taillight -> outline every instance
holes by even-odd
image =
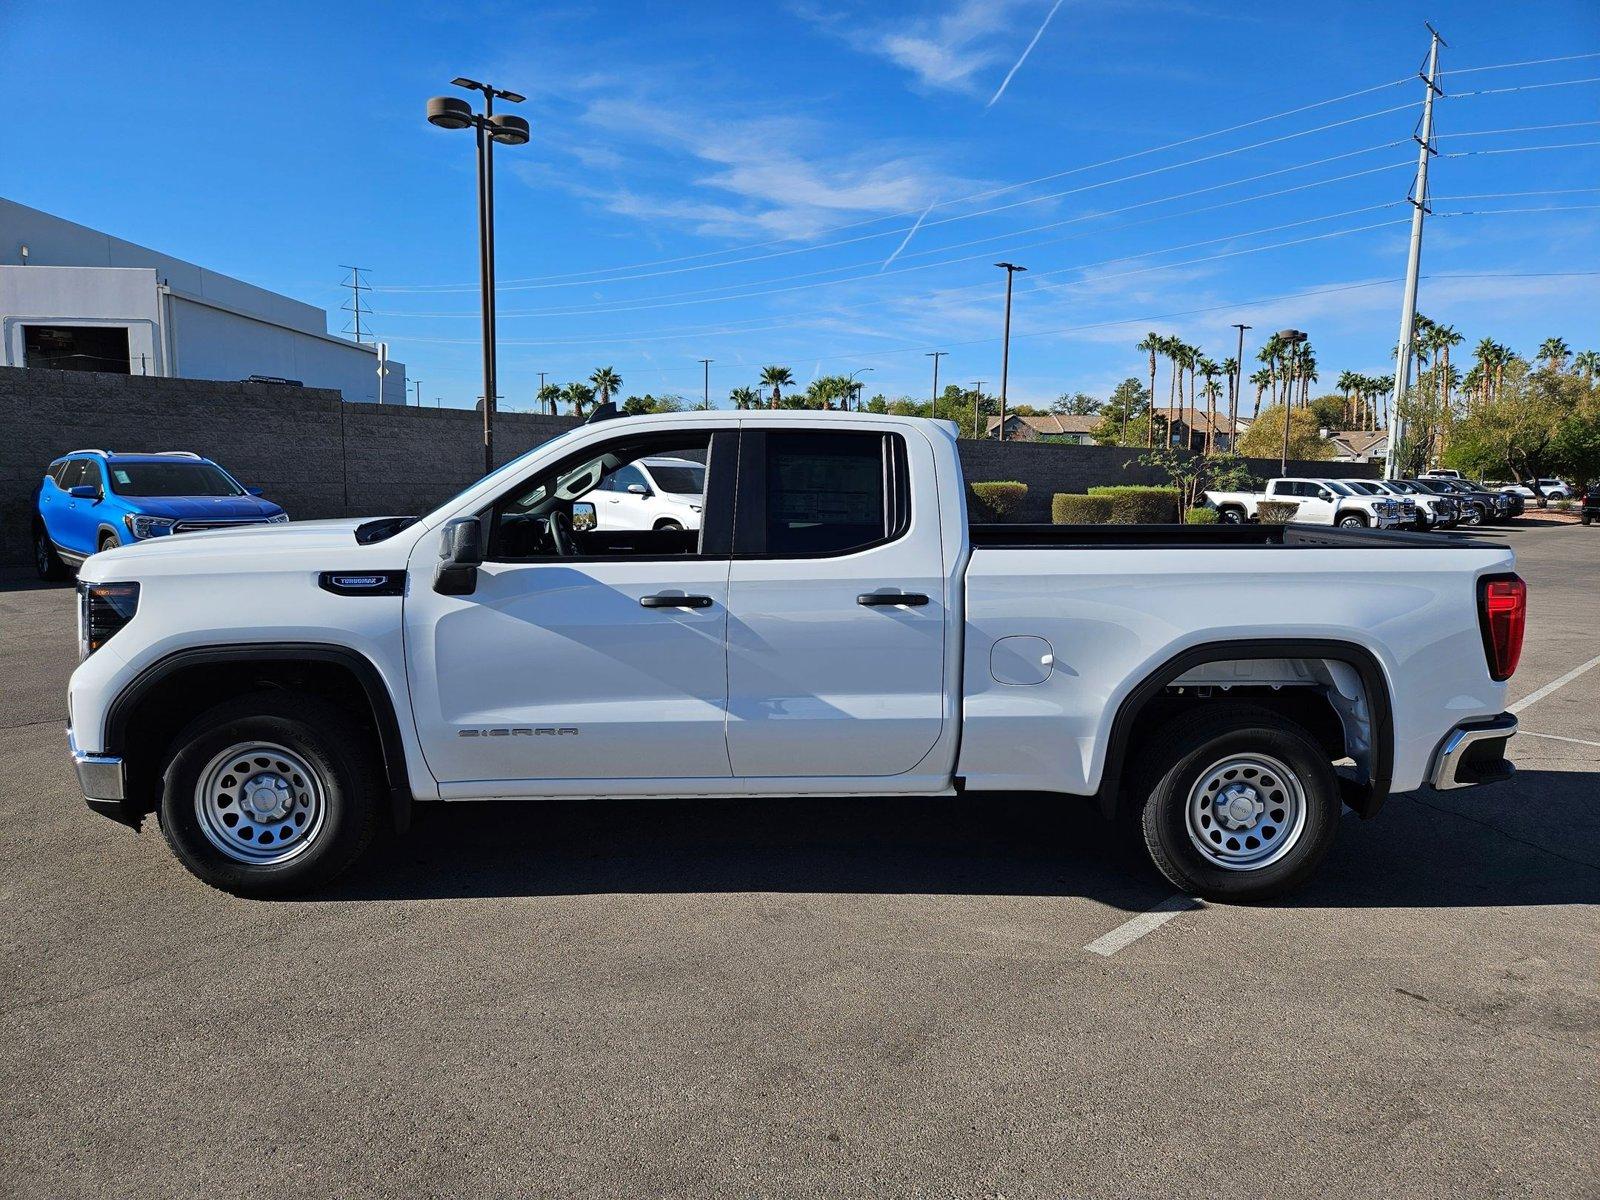
[[[1479,617],[1486,657],[1491,677],[1498,682],[1509,679],[1518,666],[1525,631],[1527,591],[1525,582],[1516,575],[1487,576],[1479,581]]]

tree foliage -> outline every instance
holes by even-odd
[[[1259,417],[1239,439],[1236,449],[1243,456],[1252,458],[1279,459],[1282,455],[1285,409],[1281,403],[1264,407]],[[1291,409],[1289,415],[1289,443],[1288,458],[1300,460],[1325,460],[1334,457],[1333,447],[1320,436],[1320,426],[1314,411],[1302,407]]]

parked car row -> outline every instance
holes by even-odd
[[[191,452],[117,453],[97,448],[72,451],[50,463],[35,493],[33,531],[36,570],[42,579],[60,578],[79,567],[92,554],[129,543],[197,531],[288,522],[288,514],[278,505],[261,497],[261,489],[244,486],[217,463]]]
[[[1273,478],[1261,492],[1208,491],[1204,495],[1206,506],[1217,510],[1221,523],[1242,524],[1259,520],[1262,502],[1281,502],[1297,505],[1289,519],[1292,523],[1326,525],[1348,528],[1412,529],[1420,531],[1486,524],[1507,520],[1523,512],[1522,498],[1510,493],[1492,492],[1464,480],[1434,475],[1426,475],[1413,479],[1305,478]]]

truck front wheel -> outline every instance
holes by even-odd
[[[1341,803],[1328,755],[1302,727],[1255,705],[1217,703],[1176,719],[1148,739],[1151,759],[1136,793],[1142,804],[1142,827],[1147,850],[1163,875],[1181,892],[1217,901],[1236,902],[1266,899],[1297,887],[1312,874],[1333,842]]]
[[[315,695],[273,691],[235,698],[200,715],[176,737],[165,769],[159,815],[164,836],[183,865],[207,884],[238,895],[264,897],[302,892],[327,883],[348,868],[369,846],[378,828],[381,790],[374,755],[368,739],[343,712]]]

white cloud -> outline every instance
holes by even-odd
[[[979,82],[978,75],[997,75],[1007,64],[1015,61],[1022,45],[1016,37],[1031,21],[1034,25],[1049,5],[1038,0],[957,0],[942,11],[910,20],[899,16],[887,21],[873,10],[870,15],[829,10],[812,5],[799,7],[799,14],[819,27],[847,41],[853,48],[885,59],[913,75],[921,87],[985,95],[993,90],[995,79]]]

